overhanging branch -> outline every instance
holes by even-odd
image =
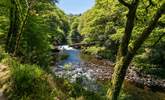
[[[139,37],[135,42],[133,46],[133,49],[132,49],[128,52],[131,53],[133,56],[141,46],[143,43],[148,37],[156,26],[160,18],[163,14],[165,11],[165,1],[157,11],[155,15],[150,22],[147,28],[145,28],[141,35]]]

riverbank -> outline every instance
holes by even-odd
[[[165,91],[165,79],[163,78],[157,77],[157,76],[153,74],[151,75],[152,74],[147,74],[142,71],[138,68],[132,65],[130,65],[127,71],[127,73],[125,79],[126,80],[132,83],[141,88],[150,88],[155,91],[156,90]],[[111,78],[113,73],[113,69],[115,64],[112,62],[106,59],[104,59],[100,57],[94,56],[96,57],[90,58],[92,59],[90,63],[89,62],[84,66],[91,67],[94,71],[94,75],[98,78],[96,79],[103,81],[112,79]]]
[[[57,63],[57,67],[53,69],[57,76],[63,77],[64,76],[73,76],[73,80],[72,78],[73,81],[75,77],[82,76],[80,75],[86,76],[90,79],[95,79],[101,81],[103,81],[110,80],[112,76],[113,72],[114,63],[108,60],[104,59],[98,59],[94,57],[90,57],[89,55],[79,55],[80,52],[76,49],[73,49],[73,51],[70,47],[69,50],[62,51],[70,55],[69,59],[63,61],[63,64],[65,65],[58,65]],[[133,66],[130,66],[128,69],[125,79],[130,82],[141,88],[151,88],[152,90],[156,90],[165,91],[165,79],[161,79],[153,75],[146,74],[142,72],[137,68]],[[72,64],[75,60],[76,64]],[[78,55],[82,57],[75,57]],[[71,63],[71,64],[69,63],[70,61]],[[66,62],[66,66],[65,64]],[[62,68],[63,67],[65,68]]]
[[[155,90],[165,91],[165,79],[161,79],[153,75],[142,73],[144,72],[139,72],[141,71],[137,68],[133,66],[130,66],[128,69],[127,74],[125,78],[128,81],[142,88],[146,88],[147,87],[152,89]],[[97,79],[103,81],[112,79],[111,78],[113,73],[113,69],[114,65],[113,62],[106,60],[100,60],[96,61],[96,59],[90,63],[86,63],[86,64],[82,66],[86,67],[85,66],[93,69],[93,73],[95,77],[96,76]],[[97,64],[93,64],[93,62],[97,62]]]
[[[146,74],[141,72],[140,71],[139,69],[132,66],[131,65],[128,69],[127,74],[125,78],[128,81],[142,88],[151,88],[152,90],[156,90],[165,91],[165,79],[161,79],[153,75]],[[91,63],[87,63],[81,66],[86,67],[87,67],[88,71],[91,67],[93,71],[92,72],[96,79],[103,81],[110,80],[112,76],[113,72],[113,66],[112,62],[108,61],[107,62],[106,60],[102,66]]]
[[[137,86],[145,88],[150,88],[154,91],[158,90],[161,91],[165,91],[165,79],[162,79],[156,76],[148,74],[146,74],[142,72],[139,72],[141,71],[137,68],[132,66],[130,66],[127,72],[127,77],[126,75],[125,79],[131,82],[136,84]]]

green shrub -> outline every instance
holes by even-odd
[[[79,81],[80,81],[82,80],[80,78],[80,80],[79,79],[75,82],[77,83],[70,83],[67,79],[57,78],[57,81],[56,82],[58,87],[67,95],[67,99],[61,99],[64,100],[107,100],[105,96],[105,95],[98,93],[100,94],[95,93],[91,91],[89,91],[82,87],[84,86],[80,85]]]
[[[84,48],[84,52],[89,53],[87,54],[97,55],[99,52],[104,50],[105,48],[104,47],[92,46],[90,47],[89,47],[85,49]]]
[[[111,61],[115,61],[116,55],[115,57],[115,53],[111,50],[104,50],[98,53],[100,54],[97,54],[105,59],[110,59]]]
[[[71,69],[73,65],[70,63],[69,64],[65,64],[64,67],[65,70],[70,70]]]
[[[1,61],[4,57],[4,56],[1,52],[0,55],[0,63]]]
[[[55,93],[55,89],[51,83],[51,80],[49,75],[48,75],[41,69],[38,66],[34,65],[25,65],[19,64],[14,62],[13,64],[12,62],[11,79],[11,88],[9,92],[9,98],[13,100],[53,100],[54,95]]]
[[[11,57],[6,53],[0,53],[0,62],[4,64],[9,64],[11,60]]]

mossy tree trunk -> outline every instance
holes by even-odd
[[[134,21],[136,14],[136,12],[139,0],[135,0],[130,4],[129,4],[122,0],[119,0],[120,3],[127,7],[128,7],[129,11],[128,13],[126,26],[124,35],[123,35],[121,43],[119,48],[115,66],[114,71],[112,78],[111,85],[112,83],[112,87],[108,90],[107,94],[110,100],[117,100],[122,86],[122,84],[124,80],[128,67],[131,62],[137,51],[141,46],[145,40],[146,40],[153,30],[156,27],[157,23],[162,15],[163,14],[165,13],[165,2],[164,2],[153,17],[148,26],[144,29],[142,33],[137,40],[136,39],[133,45],[133,48],[129,47],[128,47],[130,39],[134,25]]]

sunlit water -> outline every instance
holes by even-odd
[[[76,49],[73,48],[66,45],[63,46],[59,46],[58,48],[60,49],[60,53],[65,53],[69,55],[69,57],[63,61],[58,62],[57,66],[53,69],[56,75],[60,77],[62,77],[68,79],[72,82],[76,82],[76,80],[80,78],[83,80],[80,84],[85,88],[91,90],[95,92],[99,92],[102,91],[103,85],[98,84],[97,77],[95,71],[100,70],[92,67],[95,66],[101,66],[107,61],[95,59],[94,57],[87,56],[81,55],[80,50]],[[149,88],[145,87],[139,87],[133,83],[131,83],[127,81],[125,81],[124,84],[124,86],[122,90],[122,95],[120,95],[124,97],[127,96],[127,100],[165,100],[165,93],[161,92],[153,91]],[[88,67],[86,67],[85,63],[87,63],[89,62],[94,66]],[[102,81],[103,83],[106,81]],[[104,65],[107,66],[109,65]]]

